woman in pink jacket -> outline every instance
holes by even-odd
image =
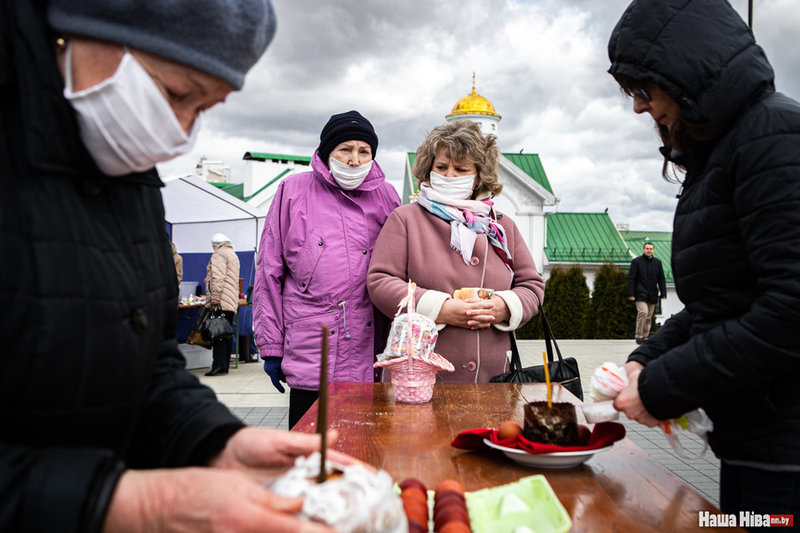
[[[409,278],[417,284],[417,311],[434,320],[440,330],[435,350],[455,364],[455,372],[437,374],[438,380],[453,382],[488,382],[490,378],[507,370],[506,352],[510,349],[510,333],[537,313],[544,291],[544,285],[525,242],[511,218],[494,212],[492,198],[503,190],[497,176],[498,154],[495,135],[483,136],[478,125],[470,121],[461,120],[435,127],[417,150],[412,174],[421,182],[418,202],[400,207],[390,215],[377,241],[367,277],[369,293],[376,307],[391,317],[406,292]],[[483,287],[495,291],[490,299],[460,299],[451,297],[455,290],[464,287]]]
[[[332,116],[321,132],[319,146],[312,159],[312,171],[287,177],[281,182],[266,219],[259,250],[253,296],[255,336],[266,371],[279,391],[284,392],[281,380],[290,386],[289,428],[293,427],[318,397],[322,323],[330,327],[328,373],[329,382],[373,382],[376,317],[366,289],[366,274],[375,241],[388,215],[400,202],[394,187],[385,181],[385,175],[374,158],[379,141],[370,122],[355,110]]]

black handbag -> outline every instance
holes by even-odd
[[[232,337],[234,333],[232,325],[220,307],[215,305],[211,309],[208,316],[202,325],[200,331],[204,338],[213,342],[227,338]]]
[[[540,309],[544,332],[548,364],[548,369],[551,382],[560,384],[579,399],[583,400],[583,393],[578,364],[574,357],[563,358],[543,309]],[[510,332],[512,355],[509,372],[492,377],[489,382],[512,383],[542,383],[546,382],[544,370],[544,365],[538,365],[522,368],[521,361],[514,333]],[[558,360],[554,361],[553,350],[554,345]]]

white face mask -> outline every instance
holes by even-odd
[[[361,185],[370,171],[372,166],[372,160],[367,163],[356,167],[352,167],[339,161],[333,157],[329,157],[329,168],[332,175],[341,188],[345,190],[351,190],[355,189]]]
[[[187,135],[178,121],[171,107],[151,77],[127,49],[115,73],[109,78],[92,87],[76,92],[72,91],[71,45],[68,44],[66,60],[66,79],[64,95],[76,111],[82,140],[99,168],[108,175],[117,176],[148,169],[159,163],[189,151],[193,145],[199,129],[199,117],[193,124],[191,134]]]
[[[433,190],[443,196],[453,200],[466,200],[473,194],[473,186],[475,175],[466,175],[448,178],[431,170],[430,175],[430,185]]]

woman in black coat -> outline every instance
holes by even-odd
[[[708,441],[721,462],[721,509],[727,513],[744,512],[790,514],[800,509],[800,405],[796,393],[800,375],[800,208],[800,104],[775,90],[772,68],[744,22],[725,0],[634,0],[615,27],[608,46],[611,73],[633,101],[633,112],[651,115],[663,140],[664,176],[672,169],[684,174],[674,221],[672,260],[677,294],[686,307],[630,355],[626,367],[632,382],[616,400],[616,407],[629,417],[649,426],[702,407],[715,424]]]
[[[5,306],[0,326],[0,532],[190,531],[253,530],[299,531],[308,527],[294,514],[301,502],[272,495],[262,483],[320,445],[318,437],[264,428],[248,428],[188,371],[175,342],[177,294],[175,270],[165,226],[160,177],[153,166],[182,148],[200,112],[241,86],[245,72],[257,61],[275,31],[274,13],[268,0],[179,0],[168,2],[107,2],[103,0],[0,0],[0,288]]]

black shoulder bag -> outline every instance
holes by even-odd
[[[583,401],[583,393],[578,364],[574,357],[563,358],[543,309],[540,309],[544,332],[549,374],[551,382],[560,384],[577,397]],[[538,365],[522,368],[521,361],[514,333],[510,331],[512,356],[510,364],[510,371],[490,378],[490,382],[513,383],[545,383],[544,365]],[[553,350],[554,345],[558,360],[554,361]]]

